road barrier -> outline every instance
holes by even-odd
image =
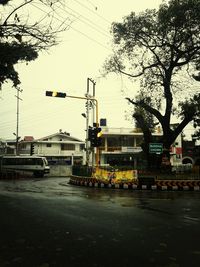
[[[95,177],[89,177],[91,178],[80,176],[75,176],[71,175],[69,183],[74,185],[92,187],[99,188],[118,189],[145,190],[150,190],[155,191],[159,190],[164,191],[168,190],[169,191],[200,191],[200,180],[183,180],[185,181],[177,180],[157,180],[152,177],[148,178],[149,177],[141,177],[141,179],[134,180],[133,182],[119,182],[107,181],[109,180],[104,181]]]
[[[95,168],[93,172],[92,176],[98,180],[99,180],[105,183],[111,183],[115,184],[120,183],[134,183],[137,179],[137,170],[126,170],[110,169],[99,168]]]

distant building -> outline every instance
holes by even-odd
[[[112,165],[110,166],[119,165],[129,165],[134,166],[136,167],[139,159],[137,158],[138,153],[142,151],[140,144],[141,144],[143,137],[142,133],[134,133],[134,130],[130,128],[113,128],[103,127],[102,125],[102,144],[100,148],[100,161],[101,165]]]
[[[109,165],[113,166],[116,165],[133,166],[135,169],[138,165],[142,165],[144,164],[141,157],[142,147],[141,149],[141,144],[143,141],[143,134],[140,129],[128,128],[110,128],[101,124],[102,134],[102,144],[100,148],[100,165]],[[172,146],[170,154],[171,154],[171,161],[172,165],[178,164],[182,163],[182,149],[181,134],[176,140]],[[162,134],[161,129],[158,127],[152,135],[154,136],[156,142]]]
[[[170,150],[171,160],[171,164],[174,165],[182,164],[183,156],[182,139],[182,135],[180,134],[176,139],[174,143],[172,145]]]
[[[189,141],[185,140],[183,140],[183,160],[182,160],[184,164],[188,164],[189,163],[193,165],[200,165],[200,147],[199,145],[195,145],[195,141],[193,140]]]
[[[0,142],[0,155],[3,154],[11,154],[11,155],[15,154],[16,150],[16,139],[8,139],[10,140],[1,139]]]
[[[77,138],[70,136],[70,134],[66,132],[59,131],[59,132],[39,139],[35,139],[31,136],[25,136],[23,140],[19,142],[19,155],[28,155],[32,154],[36,155],[41,156],[45,156],[48,160],[49,164],[68,165],[72,165],[83,164],[84,160],[84,142]],[[31,152],[32,149],[32,153]]]

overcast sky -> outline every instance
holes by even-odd
[[[142,0],[138,1],[128,0],[121,1],[111,0],[66,0],[66,5],[59,13],[58,20],[69,17],[73,22],[69,30],[59,36],[60,44],[52,48],[48,53],[44,52],[40,54],[37,60],[28,64],[21,64],[17,66],[22,81],[21,88],[24,92],[20,93],[21,102],[20,100],[19,132],[19,136],[23,137],[29,135],[39,138],[56,133],[61,129],[70,133],[71,135],[84,140],[85,134],[86,121],[81,115],[85,110],[85,101],[68,98],[53,98],[45,96],[45,91],[49,90],[65,92],[69,95],[76,96],[84,96],[87,89],[87,77],[96,81],[96,97],[99,102],[99,118],[106,118],[109,127],[133,127],[133,122],[126,120],[127,111],[129,111],[130,107],[124,97],[128,96],[132,97],[137,91],[137,84],[132,83],[124,77],[114,75],[110,75],[106,78],[101,77],[101,72],[102,66],[106,58],[111,52],[111,42],[110,27],[112,22],[120,22],[124,16],[128,15],[132,11],[139,12],[149,8],[157,8],[163,0]],[[3,89],[0,93],[0,114],[1,118],[0,135],[1,138],[13,138],[16,131],[16,90],[12,88],[11,83],[3,85]],[[90,89],[92,93],[92,83]]]

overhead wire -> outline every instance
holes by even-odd
[[[97,10],[97,6],[93,4],[90,0],[85,0],[89,3]]]
[[[111,51],[111,49],[110,49],[106,46],[100,42],[84,33],[81,31],[77,29],[71,25],[67,24],[66,26],[70,26],[68,27],[70,28],[76,32],[77,32],[82,35],[86,37],[88,39],[96,43],[101,46],[107,50]],[[33,6],[43,12],[46,13],[46,11],[45,11],[39,7],[34,5],[35,4],[30,4]],[[63,22],[62,20],[57,17],[54,17],[54,19],[59,20],[57,21]]]
[[[31,125],[33,125],[40,124],[42,121],[47,120],[50,118],[52,119],[56,118],[58,113],[62,110],[66,109],[66,103],[60,103],[59,106],[54,106],[54,111],[56,111],[52,114],[47,113],[43,113],[43,116],[37,116],[37,112],[34,112],[31,117],[30,114],[26,116],[27,115],[20,116],[20,127],[25,127],[31,120]],[[11,118],[5,122],[1,122],[1,131],[10,128],[15,128],[16,121],[14,118],[15,115],[13,115],[12,118]],[[119,102],[116,96],[113,100],[113,97],[112,100],[108,101],[109,100],[104,101],[104,103],[105,107],[110,105],[114,106],[118,105]],[[101,99],[99,99],[99,102],[101,102]],[[38,111],[38,114],[40,114],[40,111]],[[30,108],[28,109],[31,109],[30,105],[29,106]],[[23,108],[20,109],[23,110]],[[84,109],[84,104],[83,107]],[[40,102],[42,102],[41,100]],[[50,105],[51,107],[51,104]]]
[[[100,33],[108,37],[110,37],[110,35],[109,31],[105,30],[104,28],[97,24],[93,21],[89,19],[82,14],[73,9],[68,6],[65,7],[70,10],[76,14],[80,16],[81,17],[77,17],[73,14],[67,11],[66,9],[59,7],[58,8],[66,13],[67,13],[73,16],[77,19],[81,21],[87,25],[98,31]],[[85,22],[84,20],[88,21],[90,23]],[[79,18],[82,17],[83,19]],[[95,28],[94,26],[95,24]],[[100,29],[102,30],[99,30]]]
[[[70,28],[75,31],[84,36],[90,40],[96,43],[106,49],[110,51],[112,50],[110,49],[95,39],[90,36],[89,36],[85,33],[79,30],[78,30],[70,25]],[[78,17],[77,17],[73,14],[71,14],[72,16],[81,21],[98,32],[106,36],[108,36],[106,30],[106,34],[102,33],[103,32],[98,30],[100,29],[93,27],[89,23],[93,22],[92,21],[88,19],[86,20],[90,22],[88,23],[87,23]],[[38,9],[47,15],[45,17],[49,16],[51,13],[52,12],[47,12],[40,8],[41,7],[35,6],[34,7]],[[56,13],[57,16],[55,16],[54,15],[54,19],[56,19],[58,21],[63,22],[62,20],[57,17],[58,16],[62,18],[65,19]],[[102,17],[103,16],[100,16],[94,12],[93,13],[105,21],[110,24],[110,22]],[[92,12],[93,11],[89,9],[84,5],[79,2],[79,1],[75,1],[85,8]],[[67,9],[70,9],[77,14],[78,14],[85,19],[86,19],[84,16],[70,8]],[[27,120],[22,119],[24,120],[19,123],[23,124],[26,123]],[[52,117],[52,114],[50,115],[45,116],[46,118],[51,117]],[[69,12],[63,9],[61,9],[65,12],[69,14]],[[12,120],[13,121],[7,122],[13,124],[13,122],[17,122]],[[36,119],[34,121],[38,122],[40,120]],[[104,31],[104,30],[102,27],[98,27],[100,28]],[[97,24],[93,24],[96,25],[97,27],[99,26]],[[44,120],[43,116],[41,119],[42,120]],[[66,24],[66,20],[64,23]],[[112,98],[112,102],[113,104],[113,100]],[[58,8],[60,8],[59,6]],[[9,127],[8,125],[7,127]]]
[[[44,111],[42,116],[39,115],[41,115],[41,111],[37,110],[34,113],[33,112],[31,117],[29,112],[28,115],[25,115],[20,116],[20,126],[24,127],[24,125],[26,126],[31,120],[31,125],[40,124],[41,121],[47,120],[50,118],[56,118],[59,113],[66,109],[66,101],[65,103],[63,102],[64,103],[59,103],[59,106],[54,106],[54,111],[56,112],[50,114],[47,110],[45,114],[45,112]],[[15,109],[13,109],[10,112],[11,115],[13,112],[13,116],[10,119],[5,122],[0,121],[2,122],[1,123],[0,127],[1,131],[6,129],[11,128],[9,127],[15,128],[16,121],[14,118],[15,116],[14,111],[15,113]],[[23,107],[19,108],[24,115],[25,113],[23,113]],[[32,108],[29,104],[29,108],[28,109],[32,109]],[[40,100],[39,102],[43,102],[45,100]],[[51,107],[51,103],[49,103],[49,107]],[[38,105],[38,100],[37,99],[37,103]],[[27,112],[27,108],[25,109]],[[47,107],[46,110],[48,109]],[[9,113],[8,111],[7,114]],[[37,115],[38,112],[38,117]],[[84,108],[84,105],[83,106]]]
[[[76,2],[83,7],[93,13],[100,18],[110,25],[112,22],[111,22],[102,16],[98,14],[98,13],[93,11],[93,10],[89,8],[85,5],[77,0],[72,0]]]

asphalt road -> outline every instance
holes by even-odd
[[[0,181],[0,267],[8,266],[25,267],[48,267],[52,266],[67,267],[80,267],[84,266],[91,267],[127,267],[131,266],[152,267],[200,267],[200,193],[188,191],[184,192],[159,192],[93,188],[81,187],[69,185],[67,178],[45,178],[14,181]]]

